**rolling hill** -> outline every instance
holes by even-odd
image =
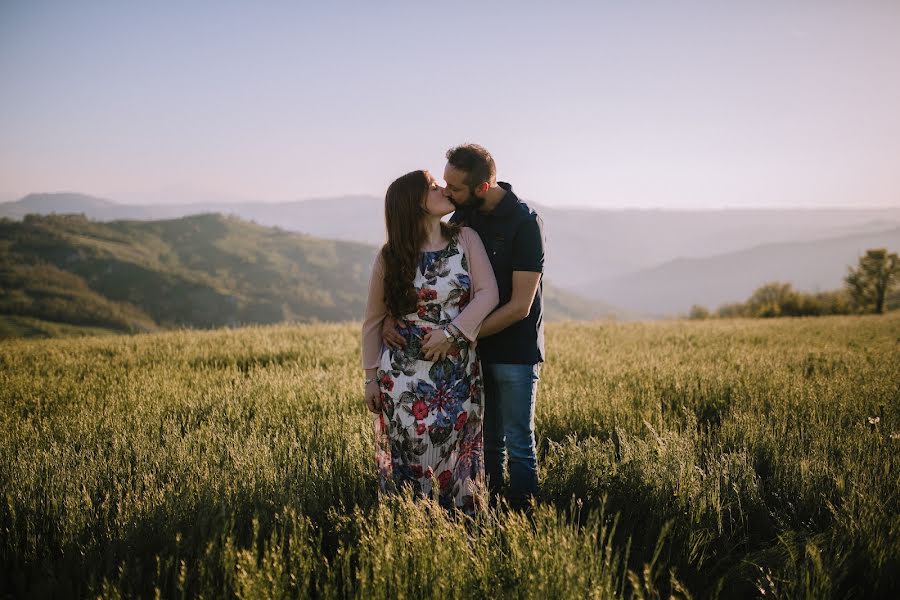
[[[56,193],[52,194],[30,194],[17,201],[0,204],[0,216],[16,219],[21,219],[28,214],[73,214],[82,213],[86,215],[105,214],[109,211],[114,210],[121,205],[108,200],[88,195],[75,193]]]
[[[694,303],[713,308],[725,303],[745,301],[760,284],[772,281],[791,282],[797,290],[820,291],[842,287],[848,266],[857,264],[858,258],[869,248],[886,247],[893,251],[900,250],[900,227],[876,233],[865,233],[807,242],[768,244],[745,250],[712,257],[677,259],[655,267],[619,277],[596,281],[579,288],[581,294],[656,316],[686,313]]]
[[[232,216],[206,214],[170,220],[94,222],[79,215],[26,216],[22,222],[0,219],[0,315],[7,317],[0,332],[53,330],[51,325],[35,326],[39,322],[130,332],[172,327],[202,328],[296,321],[342,321],[362,318],[369,275],[376,248],[372,245],[323,239],[254,224]],[[548,287],[548,319],[590,319],[623,315],[613,308]]]
[[[580,293],[593,282],[627,276],[680,259],[698,259],[728,254],[768,244],[799,243],[882,231],[900,227],[900,208],[880,209],[740,209],[693,211],[651,210],[606,211],[542,208],[539,213],[544,217],[548,242],[547,270],[554,280],[564,287]],[[636,309],[641,306],[620,305],[615,296],[603,299],[610,303]]]
[[[329,241],[252,224],[233,217],[202,215],[167,221],[120,221],[96,223],[79,216],[28,217],[22,222],[0,221],[0,278],[3,290],[0,312],[67,323],[98,326],[125,331],[143,331],[172,326],[207,327],[284,321],[343,320],[358,318],[363,308],[363,294],[375,249],[362,244]]]
[[[900,226],[900,208],[872,209],[830,209],[673,211],[669,210],[597,210],[547,207],[531,202],[543,217],[548,244],[546,266],[549,279],[564,289],[578,291],[600,280],[609,280],[650,269],[677,259],[713,257],[769,244],[803,242],[883,231]],[[172,219],[194,214],[215,212],[234,215],[257,223],[326,238],[377,245],[383,241],[383,199],[373,196],[349,196],[280,203],[248,202],[227,203],[218,202],[144,205],[128,205],[76,194],[32,194],[17,202],[0,204],[0,215],[18,219],[29,213],[83,213],[90,219],[105,221],[120,219]]]

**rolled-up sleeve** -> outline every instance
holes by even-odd
[[[497,284],[489,258],[479,235],[471,228],[463,227],[460,233],[460,240],[466,254],[470,278],[470,302],[460,314],[452,322],[466,338],[472,341],[476,340],[482,323],[498,304],[499,298]]]
[[[378,252],[372,269],[365,315],[362,327],[362,369],[376,368],[379,366],[383,343],[381,330],[383,322],[388,313],[384,300],[384,263],[380,252]]]

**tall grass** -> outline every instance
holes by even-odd
[[[377,501],[370,420],[361,401],[358,330],[353,325],[310,325],[59,340],[2,342],[0,352],[0,596],[306,597],[574,597],[891,597],[900,583],[900,318],[891,315],[769,321],[561,324],[548,328],[549,360],[542,372],[537,416],[543,498],[530,514],[500,508],[470,519],[406,497]]]

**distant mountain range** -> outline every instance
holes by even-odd
[[[79,215],[30,216],[22,221],[0,220],[0,315],[118,331],[150,331],[158,328],[186,326],[200,328],[295,321],[333,321],[362,319],[371,266],[377,249],[372,245],[319,238],[254,224],[235,217],[207,214],[170,220],[93,222]],[[548,318],[593,319],[618,315],[614,309],[547,286]]]
[[[216,213],[235,216],[262,225],[271,226],[324,238],[380,245],[384,240],[384,222],[383,200],[370,196],[349,196],[280,203],[248,202],[229,203],[200,202],[194,203],[147,205],[123,204],[92,196],[72,193],[30,194],[15,202],[0,203],[0,216],[19,220],[27,214],[83,214],[90,219],[100,221],[123,220],[149,220],[172,219],[193,215]]]
[[[879,234],[900,228],[900,208],[866,209],[715,210],[709,211],[625,210],[621,211],[553,208],[531,203],[543,217],[547,240],[546,279],[565,290],[648,315],[674,314],[685,310],[686,298],[712,307],[721,301],[742,300],[759,282],[781,278],[802,289],[808,285],[827,287],[840,286],[840,277],[828,276],[809,278],[809,269],[798,261],[782,260],[770,261],[780,250],[765,251],[758,248],[770,245],[795,244]],[[20,220],[26,213],[80,213],[99,221],[122,219],[172,219],[194,214],[214,212],[232,214],[255,223],[326,238],[377,245],[384,240],[383,200],[373,196],[350,196],[279,203],[193,203],[162,205],[130,205],[79,194],[32,194],[14,202],[0,204],[0,215]],[[755,249],[746,260],[759,262],[745,265],[742,285],[725,285],[731,278],[714,278],[714,271],[698,275],[700,283],[692,289],[717,292],[701,299],[680,291],[684,265],[719,257],[727,263],[731,255]],[[855,261],[858,253],[844,252],[832,268],[843,273],[847,265]]]
[[[900,250],[900,227],[877,233],[865,233],[808,242],[766,244],[745,250],[706,258],[677,259],[652,268],[622,276],[593,282],[578,289],[582,294],[625,306],[646,315],[665,315],[673,312],[686,313],[695,304],[715,308],[723,304],[745,301],[757,287],[767,282],[776,281],[791,282],[795,288],[806,291],[822,291],[841,288],[849,266],[857,264],[858,258],[866,249],[884,247]]]

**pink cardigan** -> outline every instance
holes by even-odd
[[[471,283],[469,304],[463,310],[452,322],[466,338],[474,343],[483,321],[499,302],[498,288],[488,256],[480,238],[474,230],[468,227],[462,227],[459,234],[459,246],[467,258]],[[374,262],[371,276],[365,317],[362,327],[362,363],[364,369],[379,367],[383,343],[381,330],[383,321],[388,314],[387,308],[384,302],[384,266],[380,250]]]

